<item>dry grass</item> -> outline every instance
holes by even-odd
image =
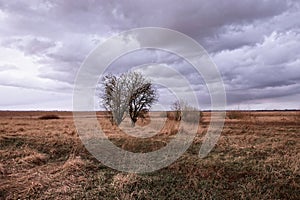
[[[226,116],[227,114],[227,118],[232,119],[240,119],[240,120],[251,117],[251,112],[248,112],[236,110],[234,111],[227,111]]]
[[[39,116],[47,115],[52,113],[32,113],[28,112],[8,113],[0,113],[0,199],[300,199],[300,123],[297,117],[300,112],[251,112],[251,120],[249,120],[249,112],[244,113],[240,111],[244,117],[233,118],[227,117],[221,137],[212,152],[204,159],[199,159],[197,154],[208,127],[210,116],[210,112],[203,112],[199,130],[193,144],[184,155],[170,166],[152,173],[144,174],[138,174],[122,173],[104,166],[96,160],[86,151],[77,134],[70,113],[53,113],[64,118],[53,120],[38,120]],[[127,136],[120,128],[112,126],[110,120],[100,115],[99,120],[109,138],[119,147],[136,152],[146,152],[161,148],[173,137],[174,132],[178,129],[177,122],[166,120],[166,124],[161,128],[158,119],[163,114],[155,113],[151,118],[150,127],[160,130],[159,134],[150,138],[144,139]],[[137,125],[137,130],[146,130],[148,121]]]

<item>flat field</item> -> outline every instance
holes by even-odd
[[[198,153],[209,125],[211,112],[204,112],[196,136],[188,150],[176,161],[170,165],[155,172],[140,174],[120,172],[103,165],[86,150],[76,131],[71,112],[18,112],[0,111],[0,199],[300,199],[300,111],[272,111],[255,112],[244,111],[228,112],[221,136],[213,150],[203,159],[198,158]],[[133,130],[126,121],[120,127],[112,126],[106,113],[97,113],[99,123],[110,140],[119,147],[132,152],[147,152],[156,150],[168,144],[178,129],[178,122],[166,119],[164,113],[154,112],[143,121],[139,121]],[[137,136],[156,134],[155,130],[158,130],[157,135],[149,138],[139,138],[126,135],[125,131],[131,128]]]

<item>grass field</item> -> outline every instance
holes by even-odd
[[[169,166],[151,173],[143,174],[124,173],[107,167],[95,159],[85,148],[80,140],[74,125],[71,112],[11,112],[1,111],[0,116],[0,199],[300,199],[300,111],[248,112],[244,111],[228,112],[222,134],[215,147],[205,159],[198,158],[198,152],[210,122],[210,112],[204,112],[197,134],[190,148],[175,162]],[[119,127],[112,127],[104,114],[98,113],[100,123],[111,141],[121,148],[135,152],[147,152],[163,147],[176,131],[176,122],[166,121],[166,124],[154,124],[155,120],[137,123],[137,134],[143,134],[143,126],[152,124],[156,128],[162,128],[158,135],[145,139],[126,136]],[[163,117],[162,113],[155,115],[159,116]]]

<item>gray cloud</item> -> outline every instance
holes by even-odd
[[[28,37],[11,37],[5,40],[6,39],[3,40],[1,44],[2,46],[12,48],[17,49],[23,52],[24,52],[25,55],[30,55],[43,56],[43,54],[47,53],[49,49],[53,48],[56,46],[55,42],[48,40],[50,39],[45,38],[41,38],[30,36],[26,36]]]

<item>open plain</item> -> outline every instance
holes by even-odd
[[[198,157],[199,150],[210,121],[210,112],[203,112],[197,133],[190,148],[175,162],[169,166],[151,173],[139,174],[120,172],[105,166],[98,161],[86,150],[79,137],[73,121],[72,112],[59,112],[25,111],[21,112],[9,111],[1,111],[0,116],[0,199],[300,199],[300,111],[232,111],[228,112],[221,136],[213,150],[203,160]],[[136,138],[132,136],[128,136],[119,128],[112,125],[104,113],[97,113],[99,123],[110,140],[119,147],[132,152],[146,152],[158,149],[166,145],[176,132],[178,121],[166,120],[163,113],[155,113],[147,120],[136,123],[137,134],[150,134],[142,132],[144,126],[152,126],[161,130],[154,136],[149,138]],[[155,125],[155,118],[161,118],[162,124]]]

